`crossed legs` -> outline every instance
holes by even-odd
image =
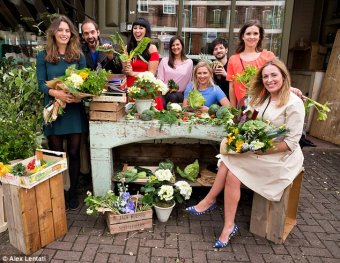
[[[238,179],[227,167],[223,162],[221,162],[213,185],[208,193],[203,200],[200,201],[195,207],[196,211],[201,212],[207,210],[211,205],[215,203],[217,197],[221,192],[224,188],[224,226],[219,238],[220,242],[226,243],[228,242],[230,233],[233,231],[235,219],[236,212],[238,204],[240,197],[240,189],[241,183]]]

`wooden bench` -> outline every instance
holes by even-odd
[[[296,224],[296,220],[299,201],[301,187],[304,171],[301,171],[298,176],[294,179],[293,183],[286,188],[280,201],[276,202],[270,201],[256,193],[254,193],[251,213],[250,228],[250,232],[257,235],[265,238],[277,244],[282,244],[285,240]]]

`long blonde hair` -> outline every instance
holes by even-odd
[[[71,35],[69,42],[68,42],[64,56],[64,60],[70,63],[71,62],[79,61],[80,57],[82,53],[80,46],[80,42],[78,33],[74,25],[69,18],[63,15],[61,15],[53,20],[51,24],[47,30],[47,36],[46,55],[45,60],[51,63],[55,63],[59,62],[60,56],[58,51],[58,47],[56,41],[55,35],[58,30],[60,23],[63,22],[67,23],[70,29]]]
[[[212,69],[208,63],[209,62],[204,61],[200,61],[195,67],[193,71],[193,89],[198,89],[198,80],[196,75],[199,68],[204,67],[206,67],[208,70],[210,74],[209,84],[212,86],[214,86],[213,73]]]
[[[252,86],[249,90],[249,95],[251,96],[250,105],[253,106],[257,106],[263,104],[264,102],[270,95],[269,91],[265,87],[263,83],[262,73],[264,68],[270,65],[272,65],[278,68],[282,75],[283,81],[281,89],[279,91],[279,98],[276,103],[277,106],[280,107],[284,105],[288,102],[290,93],[291,82],[290,77],[288,70],[283,62],[276,58],[268,62],[261,67],[258,71],[256,75]]]

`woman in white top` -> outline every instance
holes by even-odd
[[[250,103],[253,108],[258,111],[259,117],[277,127],[284,125],[288,131],[282,140],[273,143],[273,147],[269,149],[264,153],[260,152],[248,152],[240,154],[219,154],[219,168],[218,173],[211,189],[205,198],[195,206],[188,207],[186,210],[189,214],[199,215],[203,214],[216,208],[216,197],[224,188],[224,227],[218,239],[212,247],[219,248],[224,247],[228,245],[231,238],[235,236],[238,228],[235,222],[235,216],[240,196],[240,189],[241,183],[267,199],[273,201],[279,201],[286,187],[291,184],[302,168],[304,158],[299,143],[303,128],[305,113],[303,101],[290,90],[290,79],[288,71],[284,63],[277,59],[273,59],[265,64],[258,72],[253,87],[249,89],[249,93],[252,97]]]
[[[179,87],[178,92],[170,92],[163,98],[166,103],[171,102],[181,103],[183,100],[183,93],[192,78],[193,66],[193,62],[191,59],[187,58],[184,52],[184,44],[182,39],[178,36],[175,36],[170,39],[169,46],[169,57],[163,57],[158,67],[157,76],[162,81],[167,84],[169,80],[173,80]]]

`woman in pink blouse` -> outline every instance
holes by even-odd
[[[157,76],[162,81],[167,84],[169,80],[173,79],[179,87],[178,92],[169,92],[163,99],[165,103],[172,102],[181,103],[183,100],[183,94],[186,87],[192,79],[193,66],[193,62],[191,59],[187,58],[184,52],[184,44],[182,39],[178,36],[175,36],[170,39],[169,47],[170,45],[169,53],[169,57],[163,57],[158,67]]]

